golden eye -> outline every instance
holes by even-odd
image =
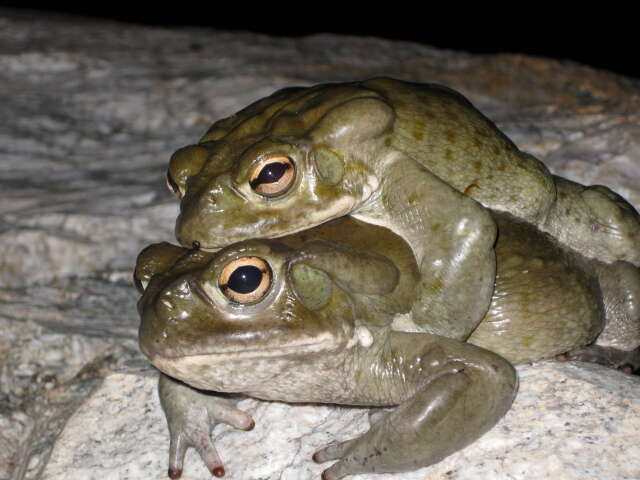
[[[175,195],[180,198],[182,196],[178,185],[174,180],[171,175],[169,171],[167,171],[166,180],[166,184],[169,190]]]
[[[285,194],[292,184],[295,178],[295,167],[291,159],[285,156],[273,156],[260,161],[255,167],[251,175],[250,182],[251,188],[259,194],[268,197],[273,197]]]
[[[231,262],[225,266],[220,275],[218,285],[223,294],[232,301],[237,303],[244,304],[255,303],[265,296],[271,285],[272,275],[271,269],[265,261],[258,257],[242,257]]]

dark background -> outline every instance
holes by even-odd
[[[638,17],[630,8],[626,10],[614,2],[599,4],[594,11],[557,1],[553,4],[517,2],[500,8],[485,4],[474,7],[459,2],[383,3],[378,4],[347,1],[338,4],[305,2],[252,4],[230,1],[211,0],[207,3],[191,2],[145,3],[93,2],[89,3],[30,1],[0,1],[0,6],[30,11],[34,15],[68,14],[156,26],[195,26],[223,30],[251,31],[279,36],[299,36],[325,32],[413,41],[438,47],[480,53],[520,53],[574,61],[640,79],[640,25],[634,20]]]

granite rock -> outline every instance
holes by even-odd
[[[433,466],[401,474],[361,475],[350,477],[354,480],[417,480],[438,479],[473,480],[479,478],[520,480],[539,479],[637,479],[640,472],[640,445],[637,440],[640,429],[640,382],[634,377],[602,367],[588,364],[574,365],[547,362],[519,368],[520,390],[513,407],[497,426],[478,441]],[[115,373],[85,402],[68,422],[56,444],[42,479],[47,480],[122,479],[161,478],[167,467],[168,433],[155,388],[155,378]],[[368,428],[367,409],[311,405],[291,405],[245,399],[238,406],[252,415],[256,422],[255,430],[244,432],[219,424],[212,435],[224,463],[228,480],[318,479],[325,466],[311,462],[312,453],[333,441],[350,439]],[[183,480],[209,479],[209,473],[192,450],[186,460]]]
[[[583,183],[605,183],[640,207],[640,82],[573,63],[516,55],[473,55],[404,42],[333,35],[287,38],[199,29],[162,29],[66,17],[55,18],[0,8],[0,329],[0,480],[55,478],[66,472],[91,478],[146,478],[164,471],[165,428],[152,393],[153,381],[136,346],[136,295],[129,282],[135,255],[146,243],[172,240],[177,204],[164,186],[165,167],[172,151],[197,139],[212,122],[281,87],[388,75],[407,80],[443,83],[464,93],[521,147],[542,159],[554,172]],[[640,470],[633,471],[640,436],[628,433],[626,424],[638,427],[635,379],[593,367],[545,365],[522,369],[522,388],[514,412],[530,411],[530,420],[513,420],[514,444],[503,424],[475,445],[412,478],[430,478],[441,471],[447,479],[482,474],[495,479],[535,472],[537,478],[640,478]],[[216,434],[229,471],[236,478],[310,478],[321,469],[308,461],[310,450],[333,438],[347,438],[367,427],[363,412],[329,407],[297,407],[247,400],[259,423],[255,433],[233,432],[219,426]],[[85,423],[98,440],[75,436],[73,424],[101,401],[121,397],[127,391],[132,407],[119,401],[106,408],[115,423]],[[114,431],[121,410],[137,421]],[[234,441],[256,461],[233,457]],[[127,435],[138,438],[136,455],[127,454]],[[51,445],[71,415],[50,463]],[[94,393],[104,375],[115,370],[122,374],[109,377],[103,388]],[[198,475],[199,464],[191,454],[192,475]],[[579,432],[565,437],[564,422]],[[554,381],[544,380],[550,369],[559,376]],[[74,444],[74,438],[85,438],[89,444]],[[589,449],[598,437],[597,451]],[[595,398],[582,396],[588,389]]]

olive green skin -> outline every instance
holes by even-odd
[[[224,398],[203,394],[169,378],[177,379],[199,389],[218,392],[243,393],[257,398],[293,402],[315,402],[395,408],[392,412],[376,416],[368,433],[359,438],[323,449],[313,457],[316,462],[339,460],[322,474],[328,480],[358,473],[407,471],[430,465],[471,443],[488,430],[508,411],[517,391],[517,376],[511,364],[496,354],[464,342],[430,334],[396,332],[389,329],[393,312],[409,312],[419,274],[411,249],[399,237],[385,229],[344,217],[313,230],[280,240],[247,240],[212,253],[160,244],[148,247],[139,256],[135,277],[144,293],[138,305],[141,316],[140,347],[152,363],[168,376],[161,376],[160,397],[171,431],[170,476],[181,473],[185,449],[193,445],[213,473],[224,468],[209,437],[211,421],[218,420],[243,429],[251,429],[254,421]],[[242,306],[229,300],[218,286],[219,275],[229,262],[245,256],[259,257],[268,261],[272,277],[271,287],[258,302]]]
[[[216,253],[186,249],[167,244],[152,245],[140,253],[135,277],[145,282],[156,276],[139,303],[142,314],[148,301],[153,301],[157,305],[152,309],[154,320],[142,325],[140,340],[146,352],[149,338],[163,338],[165,355],[173,356],[199,348],[199,344],[209,338],[220,346],[220,337],[208,331],[210,306],[206,303],[195,313],[197,302],[191,295],[185,298],[172,292],[181,290],[173,283],[187,281],[197,284],[206,281],[197,277],[215,279],[221,267],[232,259],[252,254],[270,259],[280,258],[280,265],[299,262],[326,272],[352,299],[350,308],[368,325],[390,326],[395,318],[394,329],[423,331],[409,314],[412,310],[419,284],[419,270],[410,248],[401,238],[384,228],[364,223],[349,217],[343,217],[310,230],[275,240],[252,240],[233,245]],[[497,244],[497,274],[490,307],[482,322],[472,333],[468,341],[498,353],[513,363],[531,362],[547,358],[592,343],[602,331],[606,321],[605,304],[598,280],[598,272],[606,266],[601,262],[588,259],[561,246],[550,237],[526,223],[504,214],[493,215],[501,230]],[[252,320],[247,326],[254,336],[266,331],[264,318]],[[188,316],[189,322],[171,323],[158,317],[162,312],[181,317]],[[291,305],[288,299],[267,311],[270,318],[281,317],[284,304]],[[171,311],[159,305],[158,291],[175,306]],[[259,343],[276,346],[271,339],[262,338]],[[151,333],[147,330],[158,323],[163,327]],[[347,252],[346,258],[338,258],[339,252]],[[282,332],[278,330],[277,339],[283,339]],[[234,330],[232,335],[248,335]],[[176,349],[176,355],[166,353]]]
[[[401,238],[388,230],[346,217],[279,240],[247,240],[213,253],[160,244],[150,246],[139,255],[135,277],[146,289],[138,305],[141,314],[140,343],[142,350],[162,372],[198,388],[220,392],[240,392],[260,398],[293,402],[314,402],[399,407],[367,435],[342,446],[326,448],[314,457],[317,461],[341,459],[324,477],[333,478],[360,472],[412,470],[435,462],[479,437],[505,413],[515,393],[515,377],[507,365],[538,360],[590,344],[617,322],[616,311],[602,293],[600,281],[611,267],[561,247],[552,237],[506,214],[493,213],[500,232],[495,249],[499,263],[490,310],[468,341],[500,354],[505,359],[458,341],[424,333],[390,331],[408,326],[403,315],[411,312],[420,275],[412,250]],[[160,385],[161,399],[172,431],[171,469],[180,471],[186,446],[195,446],[212,471],[222,465],[208,436],[210,418],[244,429],[252,427],[252,419],[222,398],[206,396],[163,376]],[[225,264],[243,256],[257,256],[268,261],[273,275],[272,287],[259,302],[249,305],[233,304],[217,287],[217,280]],[[410,416],[405,411],[452,410],[463,398],[467,409],[442,418]],[[364,464],[361,459],[384,449],[389,453]],[[420,448],[410,448],[416,441],[415,431],[419,431]],[[460,381],[460,370],[470,375]]]
[[[510,213],[541,229],[581,254],[608,263],[621,261],[640,266],[640,226],[637,213],[626,201],[605,187],[585,187],[551,175],[543,163],[521,151],[461,95],[444,87],[376,77],[368,81],[284,89],[254,103],[234,115],[215,123],[198,144],[177,151],[171,160],[167,177],[181,198],[181,211],[176,224],[177,241],[189,248],[195,241],[204,248],[218,248],[253,237],[274,238],[308,229],[347,213],[366,222],[388,227],[410,244],[419,264],[420,281],[411,315],[424,331],[465,340],[489,310],[494,285],[496,224],[487,208]],[[250,187],[251,173],[256,164],[273,155],[288,156],[295,166],[295,178],[290,188],[277,197],[263,197]]]

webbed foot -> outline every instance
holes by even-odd
[[[216,477],[223,477],[225,473],[224,466],[211,439],[211,433],[216,422],[221,422],[243,430],[251,430],[255,424],[251,416],[236,408],[233,401],[208,392],[203,392],[192,388],[161,373],[159,381],[159,394],[162,406],[166,416],[170,434],[169,463],[168,474],[169,478],[174,479],[181,478],[185,454],[190,447],[195,449],[212,475]]]

